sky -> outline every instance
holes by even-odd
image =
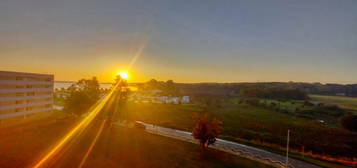
[[[282,81],[334,83],[357,83],[357,0],[210,0],[67,0],[0,0],[0,70],[55,74],[55,80],[72,81],[95,76],[102,82],[112,82],[117,71],[130,71],[130,82],[144,82],[150,79],[165,80],[171,79],[177,82],[259,82]]]

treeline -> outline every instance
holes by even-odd
[[[218,95],[234,95],[239,94],[241,89],[251,88],[273,89],[278,90],[289,90],[297,89],[308,94],[333,95],[341,95],[353,97],[357,97],[357,84],[349,84],[345,85],[339,84],[330,84],[312,83],[290,82],[260,82],[258,83],[207,83],[187,84],[183,84],[177,83],[178,89],[184,94],[195,94]]]
[[[255,98],[274,99],[293,100],[306,100],[308,99],[308,95],[304,92],[299,89],[288,89],[268,88],[261,88],[252,87],[248,88],[244,88],[240,90],[240,96],[243,98]]]
[[[158,81],[154,79],[151,79],[151,80],[145,83],[141,84],[137,84],[138,89],[141,91],[154,90],[158,90],[162,91],[157,94],[164,95],[178,96],[180,95],[180,91],[178,90],[177,85],[173,80],[167,80],[166,82],[162,81]]]
[[[345,85],[339,84],[329,84],[313,83],[291,82],[269,82],[247,83],[190,83],[192,84],[184,83],[176,83],[171,80],[166,81],[158,81],[153,79],[145,83],[135,84],[137,87],[144,89],[159,89],[165,92],[173,94],[192,95],[190,96],[199,95],[223,95],[227,96],[234,95],[238,95],[241,91],[241,89],[252,88],[270,89],[273,92],[281,90],[286,90],[294,92],[294,89],[297,89],[302,92],[309,94],[332,95],[341,95],[353,97],[357,97],[357,84],[349,84]],[[286,92],[287,95],[291,94]]]

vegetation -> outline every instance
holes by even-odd
[[[162,81],[158,81],[154,79],[151,79],[151,80],[142,85],[139,85],[139,89],[140,91],[153,90],[161,90],[160,95],[167,95],[176,96],[180,95],[180,93],[177,87],[177,84],[172,80],[167,80],[166,82]]]
[[[342,126],[346,129],[352,131],[357,132],[357,115],[353,115],[352,113],[348,113],[347,115],[343,116],[340,120]]]
[[[130,120],[138,120],[168,127],[190,131],[194,127],[193,131],[195,138],[199,139],[203,145],[208,145],[214,142],[215,137],[222,133],[220,137],[226,139],[255,145],[279,152],[285,148],[286,134],[287,129],[290,129],[292,133],[291,140],[292,156],[311,161],[315,163],[329,167],[336,167],[336,165],[312,159],[311,157],[323,160],[347,164],[351,164],[356,157],[357,141],[357,134],[353,132],[345,130],[341,126],[349,130],[353,130],[352,123],[355,123],[351,116],[345,115],[352,108],[346,108],[340,104],[347,102],[341,101],[337,104],[328,103],[325,95],[317,101],[317,96],[313,95],[309,98],[304,90],[297,87],[285,87],[285,85],[277,87],[270,87],[266,85],[262,88],[247,86],[237,89],[231,90],[237,86],[230,87],[224,84],[220,85],[212,84],[201,84],[195,85],[177,84],[170,80],[166,82],[152,80],[141,86],[141,91],[156,89],[164,90],[161,94],[174,95],[185,93],[185,89],[199,87],[191,96],[193,104],[187,105],[159,104],[138,104],[131,102],[119,101],[121,111],[120,114]],[[224,128],[215,130],[213,134],[207,134],[207,129],[212,121],[206,119],[201,115],[205,112],[225,123]],[[192,121],[191,119],[192,113],[197,113],[201,116]],[[217,88],[227,91],[222,94],[217,94]],[[202,93],[198,93],[203,87],[209,91]],[[348,104],[353,106],[353,100]],[[220,124],[216,123],[217,129]],[[347,98],[351,100],[354,98]]]
[[[222,126],[222,122],[216,118],[210,119],[207,113],[200,115],[196,113],[193,116],[194,127],[192,133],[194,138],[198,140],[202,147],[208,146],[215,143],[216,139],[221,133]]]
[[[319,103],[330,104],[337,105],[343,108],[351,110],[357,110],[357,98],[352,97],[340,96],[335,96],[317,95],[309,95],[309,98],[310,96],[312,102]]]
[[[328,124],[333,126],[338,124],[338,117],[340,117],[346,113],[346,110],[343,109],[336,105],[332,105],[326,104],[321,103],[315,104],[309,101],[291,101],[283,100],[283,101],[267,99],[261,99],[251,98],[249,99],[240,99],[238,103],[245,103],[254,106],[260,107],[271,110],[276,111],[298,117],[313,120],[317,120],[325,124]]]
[[[87,111],[99,98],[100,96],[100,92],[98,80],[94,77],[93,78],[88,80],[84,79],[79,80],[77,83],[71,85],[67,90],[68,95],[64,100],[64,111],[68,112],[75,115],[81,115]]]
[[[308,98],[307,94],[299,89],[290,89],[268,88],[248,87],[249,88],[244,88],[240,89],[240,97],[247,98],[256,98],[275,99],[294,100],[307,100]]]
[[[206,94],[213,95],[236,95],[240,93],[241,89],[248,88],[276,89],[277,90],[292,90],[297,89],[303,92],[308,94],[331,95],[341,95],[353,97],[357,97],[357,84],[341,85],[343,84],[329,84],[313,83],[291,82],[261,82],[257,83],[200,83],[190,84],[176,83],[176,87],[180,92],[181,94],[186,95],[190,95],[190,96]]]
[[[271,168],[271,166],[266,165],[226,153],[210,149],[207,149],[205,153],[200,152],[201,150],[197,145],[160,136],[153,135],[142,131],[133,129],[129,130],[118,127],[113,127],[110,135],[103,133],[98,140],[87,160],[84,166],[113,168],[116,167],[153,167],[157,168],[178,167],[189,167],[196,168],[207,167],[224,168],[228,167],[252,168]],[[76,124],[75,120],[56,120],[57,113],[48,117],[38,119],[34,122],[4,128],[0,127],[0,162],[2,168],[25,167],[29,167],[35,162],[65,135]],[[49,167],[77,167],[84,155],[97,132],[94,130],[99,128],[91,128],[84,132],[86,138],[79,143],[72,143],[70,147],[65,150],[65,155],[60,154],[55,163]],[[106,147],[110,139],[110,148]],[[174,150],[166,150],[168,149],[176,149]]]
[[[221,98],[221,108],[218,108],[214,111],[206,111],[206,104],[184,105],[160,104],[144,104],[128,103],[125,109],[133,119],[173,128],[190,131],[194,124],[190,119],[193,112],[201,114],[206,112],[222,121],[224,124],[221,137],[222,138],[239,142],[254,144],[261,146],[265,146],[277,150],[284,150],[286,142],[286,133],[287,129],[291,129],[291,146],[294,152],[300,155],[311,156],[325,160],[332,160],[329,158],[340,158],[344,157],[349,158],[355,158],[357,151],[357,134],[345,130],[336,126],[331,126],[318,121],[300,117],[268,108],[252,105],[244,102],[239,104],[240,98]],[[299,106],[305,104],[302,101]],[[337,166],[328,166],[332,168]],[[305,108],[311,108],[310,106]]]

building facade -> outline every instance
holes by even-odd
[[[53,105],[53,99],[54,75],[41,74],[27,73],[18,72],[0,71],[0,120],[8,118],[19,117],[41,112],[51,112]]]

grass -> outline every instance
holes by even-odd
[[[147,103],[137,104],[129,102],[126,106],[123,114],[132,119],[183,130],[191,131],[192,127],[192,121],[191,117],[193,112],[200,113],[207,112],[223,121],[224,126],[223,129],[222,138],[230,137],[229,140],[253,144],[260,147],[264,146],[278,153],[282,150],[279,148],[285,146],[287,128],[291,130],[292,141],[298,142],[310,137],[310,139],[317,138],[315,141],[319,141],[322,143],[340,143],[336,140],[328,139],[328,134],[325,133],[335,130],[345,131],[338,128],[333,128],[313,120],[306,119],[269,109],[244,104],[228,103],[224,104],[222,108],[218,108],[206,111],[205,108],[194,105],[151,104]],[[296,154],[295,156],[300,159],[308,161],[322,166],[331,168],[336,167],[336,164],[315,159],[309,157],[301,158]],[[351,138],[356,137],[356,134],[347,134],[339,135],[344,138]],[[338,165],[338,167],[346,167],[341,165]]]
[[[86,164],[95,167],[153,167],[157,168],[176,167],[190,167],[194,168],[205,167],[234,167],[249,168],[253,167],[262,168],[266,168],[271,167],[249,160],[234,156],[230,154],[209,149],[204,149],[208,151],[203,152],[201,148],[197,145],[164,137],[159,136],[146,133],[140,130],[136,130],[134,129],[130,130],[122,128],[118,128],[112,133],[111,146],[115,147],[110,150],[111,154],[107,157],[99,154],[104,152],[106,142],[103,138],[98,142],[98,146],[94,149],[93,154],[89,159],[90,161]]]
[[[263,99],[259,101],[261,102],[260,103],[264,102],[264,103],[269,105],[273,103],[278,104],[280,108],[281,108],[288,111],[289,112],[295,112],[297,108],[298,109],[303,110],[308,110],[313,108],[309,106],[304,106],[304,102],[298,101],[282,101],[267,99]]]
[[[133,118],[147,122],[160,124],[161,125],[175,125],[175,127],[186,130],[191,130],[192,126],[192,121],[191,116],[193,112],[200,113],[204,112],[208,112],[215,116],[224,122],[224,131],[228,132],[239,129],[253,129],[256,127],[250,128],[251,122],[258,122],[264,124],[268,127],[273,123],[277,123],[282,126],[302,126],[307,125],[316,124],[317,122],[296,117],[292,116],[279,112],[271,110],[244,104],[245,105],[229,104],[224,106],[224,108],[217,109],[217,111],[212,112],[208,111],[204,111],[204,109],[194,105],[183,105],[161,104],[142,104],[128,103],[125,112]],[[284,133],[288,129],[283,129]]]
[[[287,113],[291,116],[296,116],[300,118],[303,118],[315,121],[318,121],[324,124],[334,127],[340,127],[339,122],[339,116],[342,116],[345,112],[345,110],[333,110],[326,108],[328,106],[321,106],[323,107],[317,106],[318,102],[315,102],[315,106],[313,103],[309,105],[303,101],[292,101],[294,100],[287,101],[283,101],[267,99],[260,99],[259,102],[261,104],[259,105],[272,110],[279,111],[282,113]]]
[[[357,110],[357,98],[349,97],[338,96],[334,96],[316,95],[309,95],[309,97],[313,100],[311,101],[323,103],[330,104],[338,105],[344,108],[352,110]]]
[[[210,149],[204,152],[198,145],[150,134],[140,130],[123,128],[117,127],[113,127],[108,134],[108,129],[102,133],[83,167],[144,167],[148,168],[153,167],[157,168],[176,167],[190,167],[194,168],[205,167],[232,167],[249,168],[253,167],[262,168],[270,168],[270,166],[239,157],[226,153]],[[56,120],[60,114],[54,113],[53,115],[39,119],[33,120],[37,122],[28,122],[15,125],[0,127],[0,167],[5,168],[22,167],[26,167],[32,164],[50,149],[55,144],[73,127],[76,122],[75,120]],[[54,160],[54,164],[50,167],[77,167],[93,138],[97,134],[98,125],[94,124],[83,132],[66,148]]]
[[[73,120],[69,121],[56,121],[57,114],[51,114],[53,115],[45,116],[38,116],[34,121],[30,118],[18,123],[12,123],[11,125],[3,126],[0,130],[0,166],[4,168],[9,167],[25,167],[32,163],[33,161],[37,159],[36,156],[42,152],[46,151],[49,146],[55,142],[65,134],[73,124]]]

